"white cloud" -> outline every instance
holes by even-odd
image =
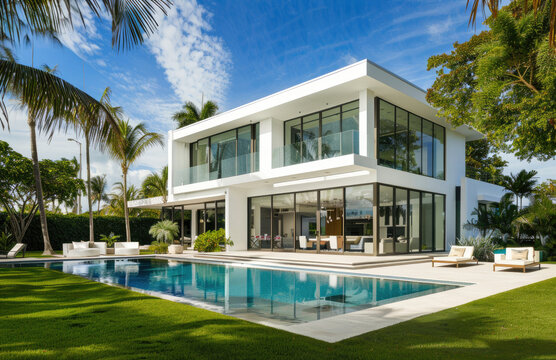
[[[68,25],[65,30],[61,32],[58,36],[62,44],[68,48],[78,56],[83,58],[87,55],[91,55],[97,53],[101,47],[94,42],[100,38],[95,21],[96,17],[94,13],[90,10],[88,6],[81,6],[83,21],[78,18],[74,18],[71,26]]]
[[[226,89],[229,83],[229,68],[231,64],[230,55],[221,38],[210,34],[211,27],[208,21],[212,15],[194,0],[176,2],[166,17],[159,13],[157,20],[160,24],[157,31],[147,42],[148,48],[155,56],[158,63],[164,70],[167,78],[176,94],[182,102],[191,101],[199,103],[202,95],[207,99],[223,102]]]
[[[342,62],[346,64],[344,65],[349,65],[357,62],[359,60],[351,54],[348,53],[343,56],[342,57]]]

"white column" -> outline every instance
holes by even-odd
[[[375,157],[375,116],[374,101],[375,97],[373,92],[367,88],[359,92],[359,154],[374,159]]]
[[[272,169],[273,153],[274,149],[279,148],[283,146],[283,122],[272,118],[268,118],[260,122],[259,144],[260,168],[259,166],[260,171],[270,170]]]
[[[198,225],[197,213],[197,209],[192,209],[191,212],[191,245],[193,248],[194,244],[195,238],[198,234],[197,223]]]
[[[225,212],[226,234],[233,241],[234,245],[228,248],[228,250],[247,250],[248,244],[247,224],[248,220],[247,197],[242,189],[234,188],[231,187],[227,189],[225,197]]]
[[[168,192],[167,201],[173,201],[173,186],[174,180],[173,182],[174,177],[173,154],[173,131],[171,130],[169,131],[168,132],[167,144],[168,152]]]

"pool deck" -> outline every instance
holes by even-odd
[[[485,263],[462,265],[458,268],[453,265],[436,265],[433,269],[428,255],[404,255],[375,257],[365,256],[341,256],[330,254],[252,252],[233,252],[205,255],[188,251],[178,255],[168,255],[156,256],[164,259],[214,261],[273,267],[302,269],[308,271],[346,273],[419,280],[442,281],[471,284],[454,289],[400,301],[354,312],[305,323],[291,324],[262,319],[254,315],[238,316],[244,319],[305,336],[332,343],[409,320],[418,317],[461,305],[476,300],[544,280],[556,277],[556,264],[542,264],[541,269],[530,267],[525,274],[519,269],[498,269],[493,273],[492,263]],[[36,261],[71,260],[67,258],[57,257],[53,259],[35,258],[0,260],[1,263]],[[106,255],[103,259],[126,258]],[[142,255],[138,257],[151,257],[154,255]],[[97,257],[88,259],[101,259]]]

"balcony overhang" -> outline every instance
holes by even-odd
[[[128,202],[128,207],[131,208],[154,209],[160,210],[164,207],[180,206],[184,206],[186,209],[195,207],[194,205],[202,204],[205,202],[210,202],[222,200],[225,200],[225,192],[220,192],[220,193],[208,195],[197,195],[193,194],[190,196],[185,196],[180,198],[179,200],[163,202],[162,197],[157,197],[134,200]]]
[[[293,181],[308,179],[316,179],[315,181],[323,181],[334,180],[336,175],[348,174],[359,175],[363,171],[367,171],[369,176],[376,175],[376,160],[356,154],[350,154],[341,156],[283,167],[266,170],[248,174],[184,185],[174,187],[174,194],[184,194],[202,191],[207,189],[224,188],[231,186],[248,189],[254,186],[273,186],[277,184]]]

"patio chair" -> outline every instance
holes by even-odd
[[[433,268],[435,263],[440,263],[455,264],[457,268],[459,268],[459,264],[471,262],[476,262],[478,265],[478,260],[473,256],[474,250],[474,246],[457,246],[453,245],[450,250],[449,256],[435,257],[432,260],[432,266]]]
[[[540,251],[535,251],[533,247],[523,247],[521,248],[506,248],[505,254],[494,254],[495,257],[493,267],[493,271],[495,271],[497,266],[502,267],[521,268],[526,273],[526,267],[538,265],[539,269],[541,268],[540,259]]]
[[[305,236],[299,236],[299,244],[301,249],[307,249],[307,237]]]
[[[17,244],[12,247],[12,248],[7,254],[3,255],[6,258],[15,258],[20,252],[22,253],[22,257],[25,257],[25,252],[27,244],[21,243],[17,243]]]
[[[140,253],[139,246],[139,242],[115,242],[114,245],[114,251],[115,255],[139,255]]]
[[[338,244],[338,240],[337,236],[330,236],[329,239],[329,250],[334,251],[339,251]]]
[[[103,250],[106,255],[106,243],[101,243],[105,245],[102,249],[102,245],[94,246],[90,246],[89,241],[80,241],[82,242],[62,243],[64,257],[85,257],[98,256],[101,254],[101,250]]]

